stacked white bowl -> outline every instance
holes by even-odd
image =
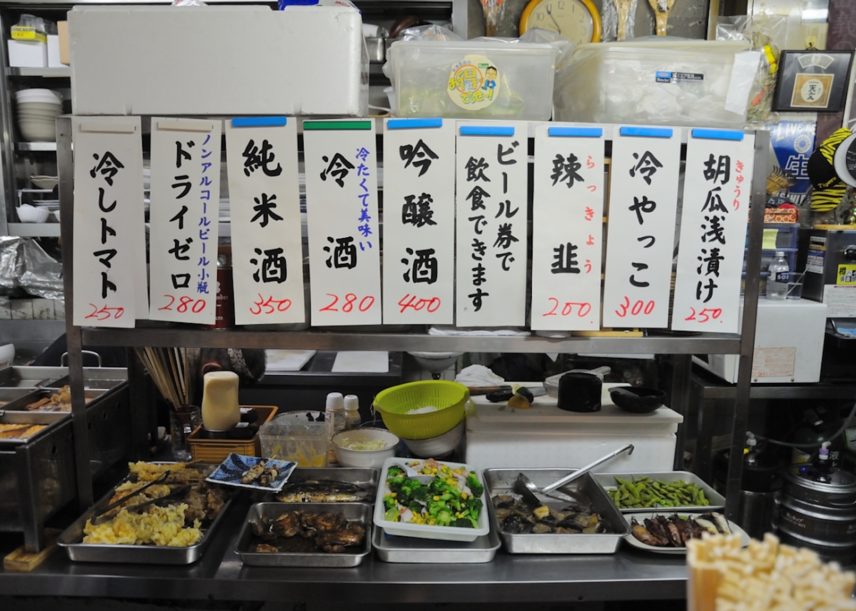
[[[47,89],[24,89],[16,92],[18,122],[21,134],[25,141],[56,141],[55,127],[56,118],[62,113],[62,97],[54,91]]]

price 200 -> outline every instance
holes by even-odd
[[[288,311],[293,304],[292,300],[287,298],[279,299],[275,299],[271,296],[264,296],[259,293],[258,298],[249,309],[252,316],[270,315],[276,312],[282,313]]]
[[[189,312],[194,314],[198,314],[204,311],[207,305],[207,300],[203,298],[195,298],[185,295],[178,296],[170,294],[162,294],[168,301],[165,305],[158,308],[159,311],[174,311],[180,314],[184,314]]]
[[[368,295],[361,297],[349,292],[342,296],[330,293],[325,294],[331,299],[328,304],[320,308],[318,312],[340,312],[344,313],[361,312],[368,312],[374,305],[376,300],[374,296]]]
[[[584,318],[591,312],[593,306],[588,302],[581,302],[567,301],[563,303],[558,299],[554,297],[549,297],[548,300],[552,305],[550,309],[542,314],[543,317],[558,316],[564,317],[573,316]]]
[[[653,300],[636,300],[632,302],[628,296],[624,296],[622,302],[614,312],[619,318],[624,318],[629,314],[633,316],[646,315],[646,316],[652,314],[656,306],[655,301]]]
[[[431,297],[418,298],[417,296],[406,293],[397,303],[400,313],[404,313],[409,310],[416,312],[420,312],[424,310],[431,314],[435,312],[441,307],[441,299],[435,296]]]
[[[704,308],[698,311],[694,307],[690,306],[690,314],[683,319],[686,321],[695,321],[701,323],[705,323],[712,320],[718,320],[722,314],[722,308]]]
[[[106,320],[112,319],[116,320],[121,319],[125,312],[125,308],[120,306],[111,307],[104,305],[99,306],[90,302],[89,305],[91,309],[84,317],[85,320],[105,321]]]

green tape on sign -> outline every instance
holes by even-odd
[[[361,121],[304,121],[303,126],[304,131],[336,131],[340,130],[363,131],[367,131],[372,129],[372,122],[369,120],[363,120]]]

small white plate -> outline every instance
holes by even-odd
[[[686,554],[687,547],[661,547],[649,545],[644,543],[638,539],[631,532],[625,536],[625,540],[629,545],[638,549],[655,553],[670,555],[681,555]],[[680,517],[700,517],[703,513],[671,512],[651,512],[647,513],[624,514],[624,516],[630,528],[633,520],[636,519],[639,523],[643,523],[644,519],[655,517],[661,515],[666,517],[677,514]],[[741,538],[742,547],[748,545],[750,540],[748,534],[737,524],[729,520],[728,524],[734,534],[738,534]]]

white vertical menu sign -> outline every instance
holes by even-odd
[[[525,324],[528,220],[527,203],[528,184],[527,153],[527,124],[481,124],[463,125],[458,123],[456,172],[456,326],[497,326]]]
[[[597,330],[600,324],[600,293],[604,183],[604,150],[603,129],[599,127],[547,124],[536,127],[533,197],[533,241],[531,325],[532,330]]]
[[[236,325],[305,322],[303,280],[303,259],[297,159],[297,136],[295,120],[283,117],[239,117],[227,122],[226,133],[227,167],[229,185],[233,278]]]
[[[385,124],[384,141],[384,210],[383,321],[392,324],[452,324],[454,316],[454,242],[450,239],[454,234],[455,211],[454,206],[455,145],[454,122],[437,118],[421,119],[388,119]]]
[[[220,167],[221,163],[221,121],[184,119],[152,118],[151,144],[150,273],[150,319],[201,324],[214,324],[216,311]]]
[[[76,160],[74,172],[73,273],[74,279],[73,321],[75,325],[132,328],[136,317],[145,317],[145,264],[141,126],[139,117],[73,117],[72,124]]]
[[[622,126],[613,140],[609,209],[607,213],[608,230],[603,307],[603,323],[605,327],[622,328],[632,327],[663,328],[668,325],[668,316],[680,164],[680,131],[665,127],[630,127]]]
[[[688,136],[677,273],[671,328],[678,330],[735,333],[739,331],[739,312],[741,281],[753,166],[754,136],[741,131],[702,129],[691,129]]]
[[[310,275],[311,325],[357,325],[380,324],[381,318],[380,249],[377,192],[377,149],[373,120],[307,121],[303,122]]]

